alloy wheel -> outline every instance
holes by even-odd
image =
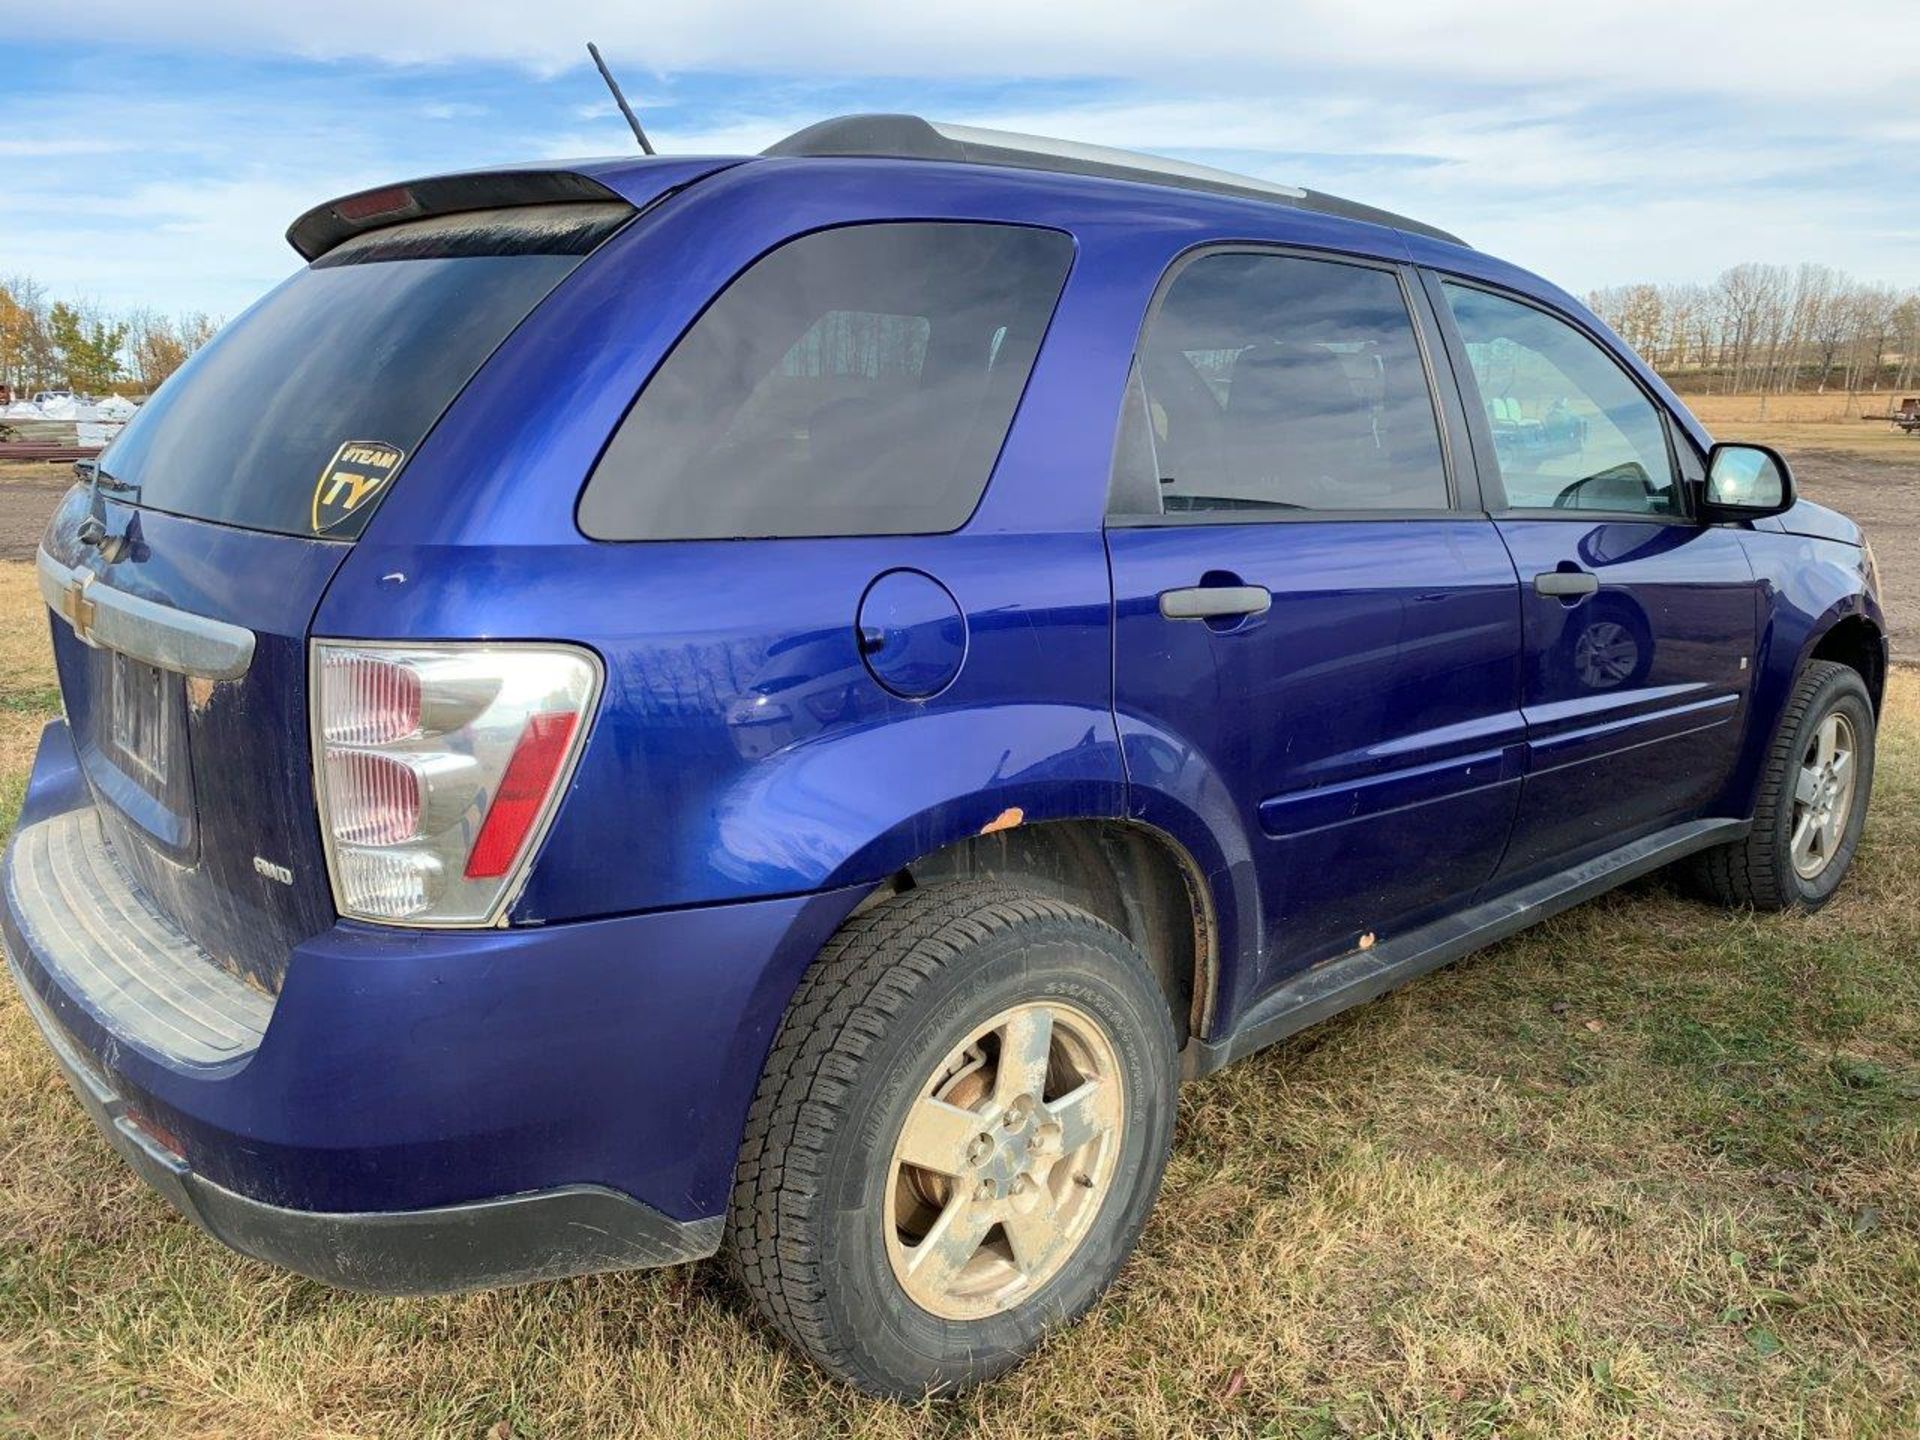
[[[891,1209],[884,1219],[887,1253],[897,1280],[917,1306],[945,1319],[976,1320],[1009,1310],[1034,1294],[1063,1267],[1084,1239],[1110,1189],[1126,1117],[1126,1099],[1114,1045],[1095,1021],[1079,1009],[1058,1002],[1034,1002],[1003,1011],[980,1027],[928,1077],[903,1125],[889,1166]]]
[[[1852,722],[1840,711],[1831,711],[1819,722],[1795,775],[1790,847],[1795,872],[1804,880],[1814,880],[1833,862],[1843,843],[1854,804],[1857,740]]]

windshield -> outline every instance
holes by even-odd
[[[533,206],[441,217],[378,230],[348,241],[275,289],[225,328],[145,404],[101,458],[104,478],[135,490],[141,506],[255,530],[347,540],[359,535],[397,474],[459,391],[513,329],[582,258],[632,213],[625,205]]]

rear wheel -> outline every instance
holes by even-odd
[[[1849,868],[1864,825],[1874,766],[1875,720],[1871,699],[1857,670],[1832,662],[1814,661],[1802,673],[1786,706],[1763,774],[1753,829],[1744,840],[1703,853],[1694,871],[1709,895],[1723,903],[1767,910],[1819,908],[1833,895]]]
[[[976,1383],[1018,1362],[1051,1326],[1079,1315],[1118,1273],[1154,1201],[1170,1143],[1176,1082],[1175,1039],[1167,1003],[1138,952],[1110,927],[1073,907],[1007,886],[966,882],[913,891],[849,921],[814,964],[783,1021],[750,1115],[730,1213],[730,1249],[743,1286],[786,1335],[822,1367],[870,1391],[907,1397]]]

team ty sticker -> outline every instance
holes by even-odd
[[[400,448],[381,442],[355,440],[344,443],[322,471],[313,495],[311,521],[313,531],[317,534],[338,526],[371,502],[384,488],[404,459],[406,453]]]

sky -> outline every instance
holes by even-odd
[[[1739,261],[1820,262],[1902,288],[1920,283],[1920,0],[1201,0],[870,0],[775,4],[760,0],[418,0],[0,0],[0,276],[31,275],[58,297],[229,317],[297,266],[283,231],[301,210],[341,193],[418,175],[523,160],[625,152],[633,144],[584,52],[597,39],[662,153],[747,153],[832,114],[883,109],[1147,150],[1332,192],[1416,216],[1578,291],[1624,282],[1706,280]]]

